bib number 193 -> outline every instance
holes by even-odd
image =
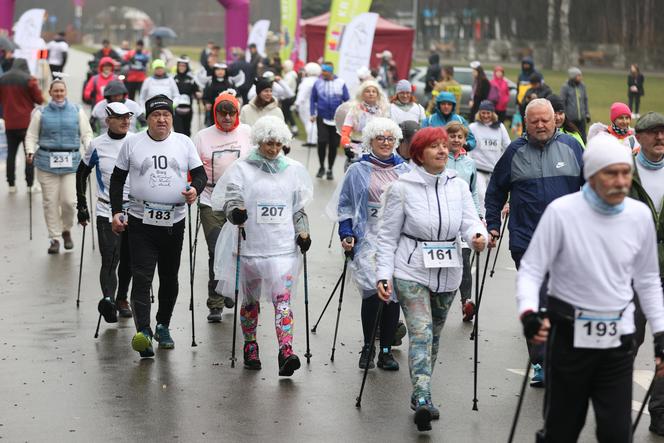
[[[619,330],[619,326],[621,318],[621,312],[600,312],[577,309],[575,312],[574,333],[574,348],[608,349],[619,347],[621,344]]]

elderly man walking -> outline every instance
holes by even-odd
[[[636,136],[641,146],[640,152],[635,156],[634,163],[632,185],[629,196],[646,204],[650,210],[652,220],[656,230],[656,238],[659,261],[659,273],[661,282],[664,286],[664,211],[662,211],[662,201],[664,197],[664,115],[654,112],[649,112],[641,117],[636,124]],[[648,407],[651,419],[650,430],[656,434],[664,436],[664,380],[658,378],[654,383],[652,393]],[[636,305],[635,316],[637,349],[643,343],[645,336],[645,329],[646,319],[637,298],[635,299]]]
[[[527,135],[512,142],[508,147],[496,165],[488,186],[485,199],[487,229],[490,234],[490,247],[494,247],[499,235],[501,224],[501,212],[509,196],[510,203],[509,234],[509,248],[516,267],[518,268],[544,210],[556,198],[578,191],[583,183],[581,174],[583,149],[576,139],[556,130],[553,108],[548,100],[542,98],[531,100],[526,109],[526,129]],[[543,367],[545,350],[544,346],[537,346],[527,343],[533,367],[534,375],[530,386],[543,387],[544,383]],[[544,307],[546,303],[546,283],[540,290],[540,302]]]
[[[546,392],[544,410],[545,427],[538,432],[537,442],[575,442],[585,423],[589,400],[592,400],[597,425],[596,437],[599,442],[632,442],[631,414],[634,352],[633,287],[653,332],[658,381],[664,372],[664,304],[657,259],[656,235],[650,210],[642,203],[627,197],[632,179],[633,160],[629,151],[613,137],[601,134],[591,140],[584,154],[584,177],[587,181],[581,191],[559,198],[548,206],[543,215],[522,261],[517,280],[517,301],[525,337],[536,343],[547,343]],[[542,314],[538,294],[548,272],[549,276],[548,313]]]

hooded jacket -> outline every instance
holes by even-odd
[[[98,73],[89,79],[85,86],[83,96],[84,100],[93,104],[93,105],[104,99],[104,90],[108,83],[114,80],[119,80],[113,72],[113,70],[106,78],[102,73],[103,66],[109,64],[113,67],[115,66],[114,60],[110,57],[102,57],[98,65]]]
[[[26,60],[21,58],[16,58],[10,70],[0,77],[0,104],[4,110],[4,116],[6,129],[12,130],[17,129],[26,129],[29,125],[31,113],[35,105],[39,105],[43,103],[43,97],[37,81],[30,73]]]
[[[494,168],[485,196],[487,231],[501,231],[501,211],[509,196],[510,207],[509,228],[509,249],[514,252],[522,252],[526,250],[536,227],[546,207],[556,198],[579,191],[584,181],[582,176],[583,160],[583,148],[572,136],[556,131],[552,138],[542,147],[529,142],[528,137],[524,136],[512,142],[508,147]]]
[[[198,84],[190,70],[189,64],[187,64],[187,70],[183,73],[177,72],[174,78],[176,84],[178,88],[180,95],[187,95],[191,99],[194,94],[199,91]]]
[[[522,58],[521,63],[521,73],[519,74],[518,81],[519,83],[523,82],[528,83],[530,82],[530,76],[534,73],[539,73],[541,76],[541,73],[535,69],[535,65],[532,57],[527,56]],[[531,69],[525,69],[523,64],[529,64]],[[543,75],[542,78],[543,80]]]
[[[564,103],[565,109],[565,114],[567,118],[573,121],[581,121],[590,118],[588,103],[588,98],[586,88],[583,82],[576,83],[573,79],[569,79],[566,83],[562,85],[560,95]]]
[[[438,94],[435,101],[436,105],[433,114],[422,122],[422,127],[436,127],[443,126],[452,121],[459,121],[468,129],[468,124],[465,118],[455,113],[457,102],[455,95],[451,92],[443,91]],[[466,142],[467,146],[467,151],[470,151],[475,148],[476,144],[474,135],[469,131]],[[453,104],[451,113],[448,115],[443,115],[440,109],[440,104],[443,102],[448,102]]]

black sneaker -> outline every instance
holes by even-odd
[[[360,369],[364,369],[368,367],[369,369],[373,369],[375,366],[374,362],[375,352],[375,346],[365,344],[362,349],[358,365]]]
[[[244,368],[252,370],[260,370],[262,366],[259,357],[259,348],[257,342],[253,341],[245,342],[244,349]]]
[[[278,357],[279,369],[279,376],[292,376],[295,370],[299,369],[301,365],[298,356],[294,354],[289,347],[288,350],[280,349]]]
[[[424,398],[420,398],[417,403],[416,410],[415,408],[414,423],[416,424],[418,431],[429,431],[432,429],[430,421],[432,420],[431,403],[429,400]]]
[[[218,323],[222,321],[222,309],[218,308],[211,308],[207,317],[207,321],[210,323]]]
[[[323,177],[325,174],[325,168],[321,167],[318,171],[316,175],[316,178],[323,178]]]
[[[333,178],[333,173],[331,169],[329,170],[327,170],[326,177],[327,180],[333,180],[334,176]]]
[[[224,296],[224,306],[228,309],[234,308],[235,304],[234,298]]]
[[[377,362],[377,366],[383,370],[392,371],[399,371],[399,365],[391,352],[390,348],[382,348],[378,356]]]
[[[439,420],[440,416],[440,412],[438,408],[432,403],[430,399],[428,399],[430,411],[431,411],[433,421],[434,420]],[[413,397],[411,397],[411,403],[410,408],[414,411],[416,411],[418,404],[417,398]]]
[[[395,334],[395,335],[392,346],[399,346],[403,343],[403,339],[406,335],[407,333],[407,329],[405,325],[402,321],[399,321]]]
[[[68,231],[64,231],[62,232],[62,236],[64,243],[64,247],[66,250],[70,250],[74,248],[74,244],[71,235],[72,234]]]
[[[104,297],[99,301],[98,306],[98,312],[103,316],[104,320],[108,323],[115,323],[118,321],[115,303],[108,297]]]

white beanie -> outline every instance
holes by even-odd
[[[583,168],[585,181],[601,170],[606,167],[611,165],[623,163],[628,164],[632,169],[633,165],[633,157],[630,149],[624,145],[614,137],[608,134],[599,134],[590,140],[583,154],[583,160],[584,164]]]

